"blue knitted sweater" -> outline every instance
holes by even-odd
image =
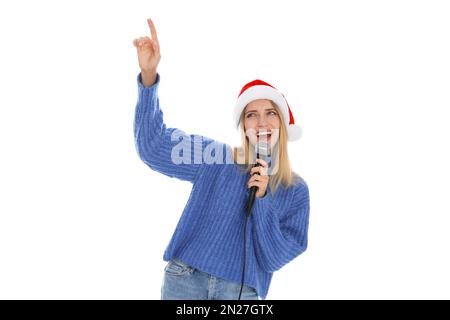
[[[192,188],[190,196],[163,257],[165,262],[173,258],[178,258],[197,269],[229,281],[240,283],[243,264],[243,228],[245,220],[245,204],[248,193],[247,185],[250,175],[243,170],[241,165],[227,162],[226,159],[213,163],[206,161],[199,161],[198,154],[202,155],[208,145],[223,146],[223,156],[232,155],[230,146],[203,136],[187,134],[178,129],[167,127],[163,120],[163,113],[160,107],[157,90],[160,82],[159,73],[153,86],[143,88],[140,73],[137,78],[138,88],[138,99],[135,112],[134,127],[135,144],[139,156],[150,168],[167,176],[191,182]],[[269,190],[263,198],[256,197],[252,212],[247,225],[246,242],[247,246],[245,284],[256,289],[258,294],[262,299],[266,298],[273,273],[306,250],[307,246],[309,215],[309,193],[307,184],[301,177],[297,176],[295,185],[288,188],[279,187],[273,196]],[[201,145],[192,143],[194,149],[189,157],[189,161],[172,161],[173,151],[182,144],[189,147],[193,141],[201,141]],[[214,150],[215,157],[221,153]],[[177,139],[172,139],[175,130]]]

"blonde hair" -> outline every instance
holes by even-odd
[[[279,136],[272,155],[272,161],[275,165],[273,169],[274,174],[269,177],[269,186],[272,196],[280,186],[287,188],[295,184],[295,179],[299,177],[296,173],[292,171],[288,155],[288,140],[286,126],[282,117],[280,117],[280,123]],[[235,147],[233,156],[235,163],[243,165],[245,172],[249,173],[255,162],[255,153],[245,133],[244,122],[244,112],[242,112],[239,124],[241,135],[242,147]],[[277,105],[273,101],[269,100],[280,116],[281,113]]]

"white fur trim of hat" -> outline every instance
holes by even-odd
[[[254,100],[263,99],[267,99],[272,101],[277,104],[283,116],[283,120],[287,127],[288,141],[294,141],[300,139],[302,135],[302,131],[301,127],[295,124],[293,115],[289,106],[283,94],[276,89],[276,88],[264,81],[257,79],[246,84],[242,89],[237,100],[234,111],[234,122],[238,129],[240,117],[247,104]]]

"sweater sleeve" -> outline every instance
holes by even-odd
[[[164,122],[163,117],[163,113],[160,107],[158,93],[158,88],[160,81],[160,76],[158,72],[154,85],[145,88],[142,83],[141,74],[137,76],[138,90],[138,99],[135,112],[134,125],[134,135],[136,150],[141,160],[152,169],[167,176],[176,178],[194,183],[196,179],[200,166],[204,162],[202,156],[206,146],[211,146],[211,142],[218,148],[224,145],[209,138],[203,136],[188,134],[181,130],[176,128],[168,128]]]
[[[252,234],[255,245],[255,252],[259,265],[267,272],[272,272],[276,271],[302,253],[306,250],[308,241],[309,209],[309,192],[308,187],[304,181],[294,187],[293,198],[287,212],[283,213],[272,206],[272,196],[269,194],[262,198],[256,198],[252,214],[253,222],[254,225]]]

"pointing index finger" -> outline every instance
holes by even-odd
[[[156,41],[158,41],[157,34],[155,26],[153,22],[149,17],[147,20],[151,33],[152,39]]]

